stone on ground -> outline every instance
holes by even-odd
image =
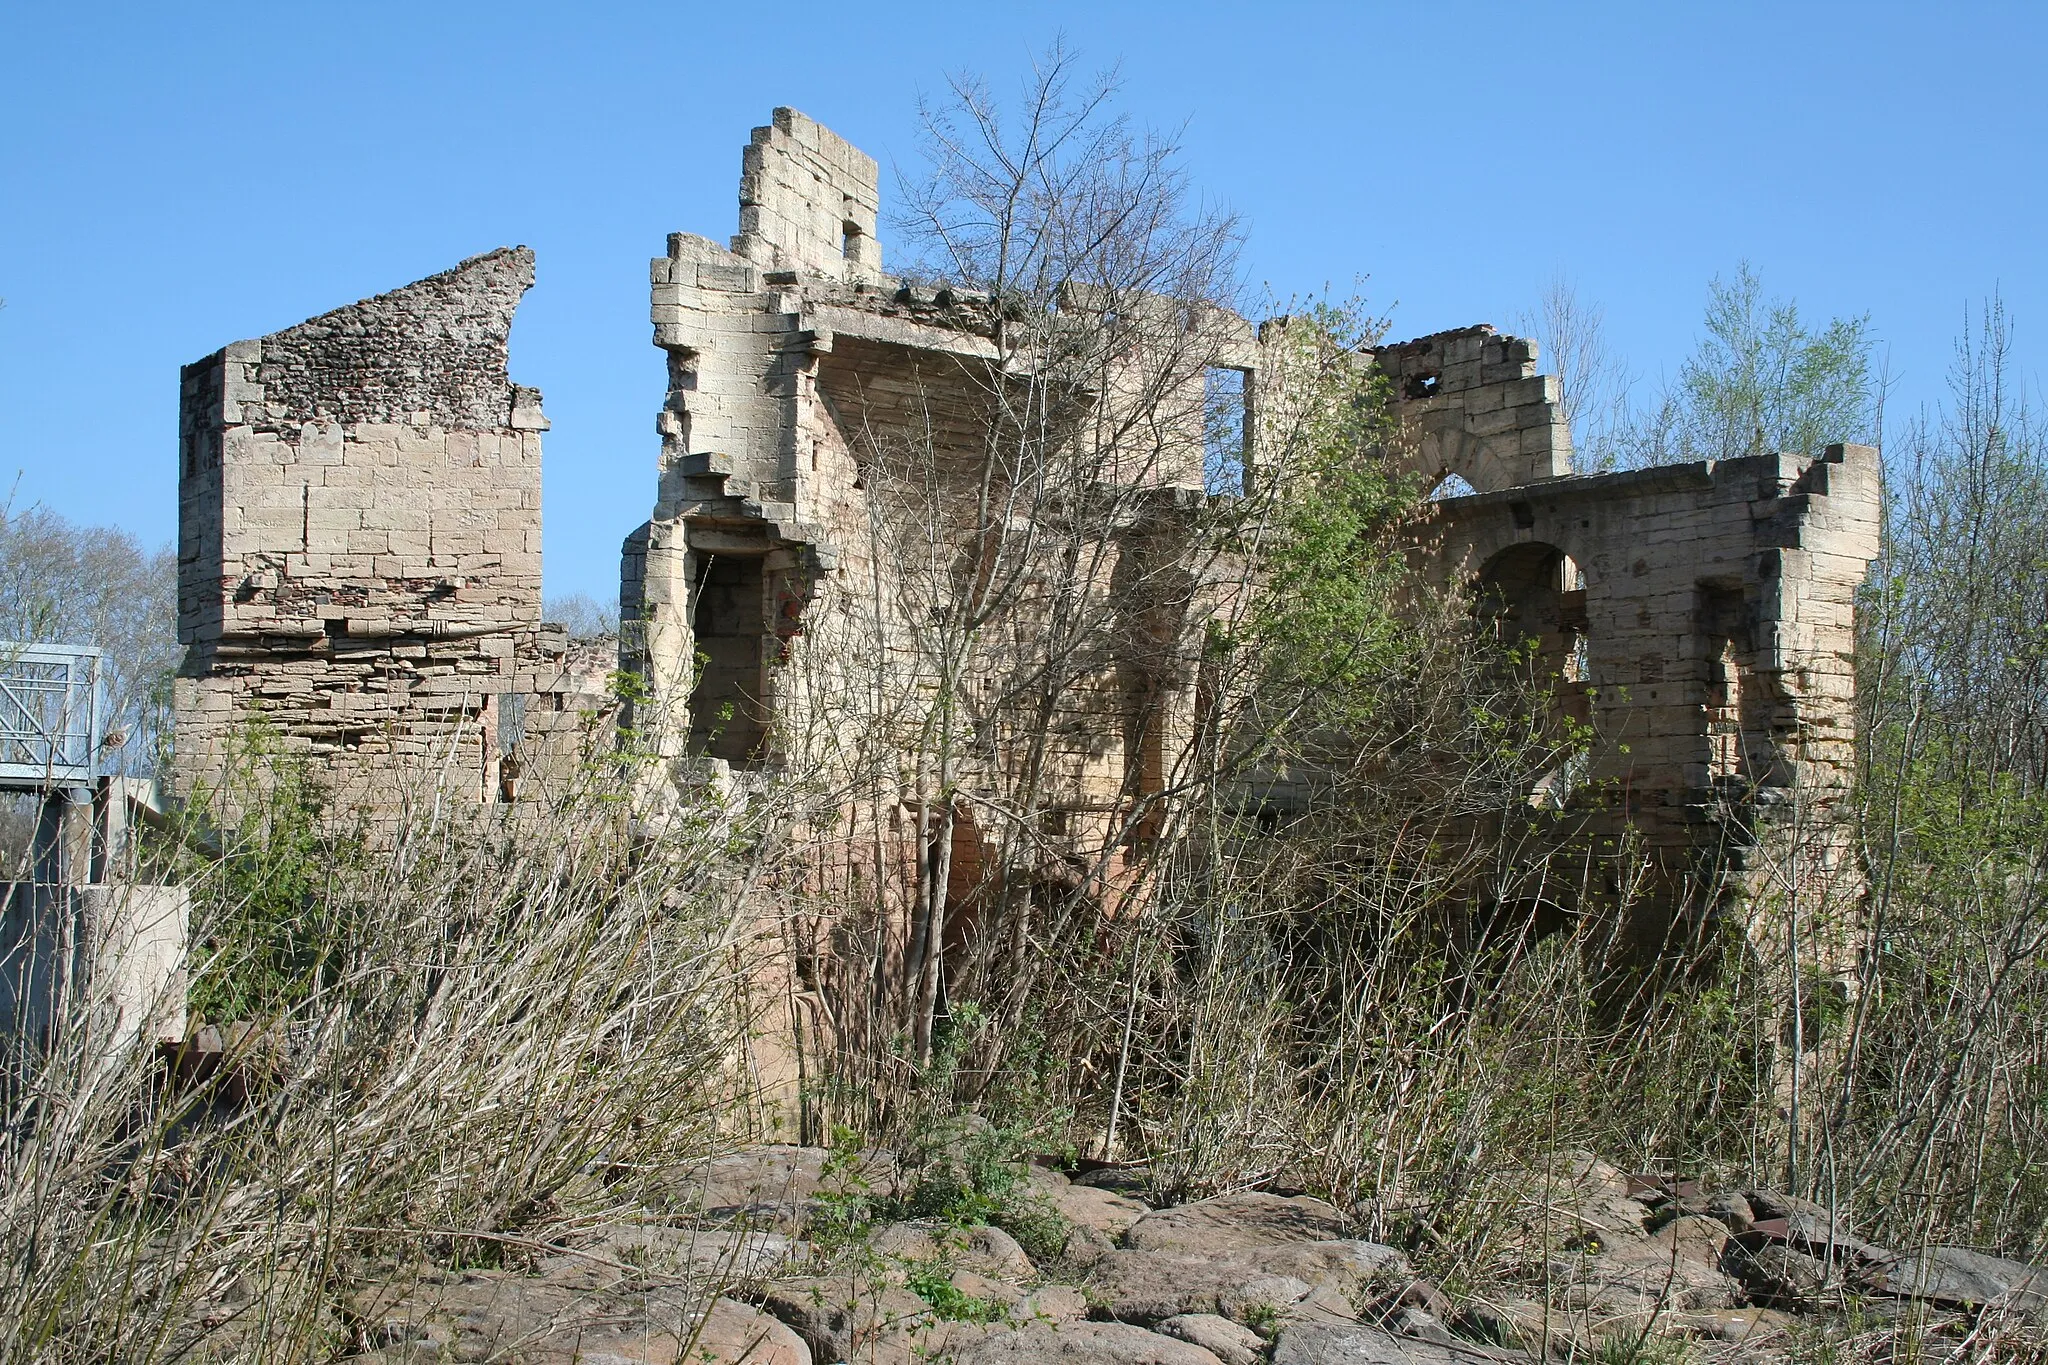
[[[812,1365],[813,1357],[805,1343],[787,1326],[762,1311],[727,1298],[716,1299],[687,1360],[696,1365],[796,1365]]]
[[[563,1365],[600,1360],[639,1365],[674,1365],[681,1360],[705,1300],[682,1289],[634,1291],[623,1288],[596,1291],[497,1270],[426,1274],[355,1296],[351,1309],[376,1360],[419,1362],[494,1360],[513,1365]],[[755,1355],[730,1357],[758,1365],[808,1365],[809,1356],[789,1353],[795,1338],[769,1329],[764,1319]],[[735,1303],[714,1315],[725,1327],[743,1328],[762,1316]]]
[[[1124,1233],[1124,1246],[1137,1250],[1209,1254],[1239,1248],[1342,1239],[1348,1231],[1341,1213],[1326,1201],[1308,1196],[1289,1197],[1253,1191],[1247,1191],[1146,1213]]]
[[[1052,1209],[1074,1226],[1100,1232],[1112,1241],[1122,1237],[1132,1226],[1148,1215],[1148,1206],[1134,1198],[1091,1186],[1069,1184],[1056,1187],[1040,1187],[1040,1191]]]
[[[885,1259],[907,1266],[943,1261],[996,1278],[1028,1279],[1036,1275],[1036,1266],[1012,1236],[1001,1229],[986,1225],[961,1230],[935,1219],[892,1224],[870,1239],[870,1248]]]
[[[1272,1365],[1493,1365],[1507,1361],[1526,1362],[1527,1356],[1474,1345],[1449,1345],[1405,1337],[1357,1324],[1298,1323],[1283,1329],[1273,1346]]]
[[[1155,1330],[1162,1334],[1204,1348],[1226,1365],[1255,1365],[1263,1356],[1264,1342],[1255,1332],[1222,1316],[1198,1313],[1178,1315],[1161,1321]]]
[[[724,1291],[736,1286],[755,1286],[803,1252],[803,1244],[781,1233],[731,1228],[680,1228],[662,1224],[620,1224],[596,1231],[569,1252],[550,1256],[539,1262],[539,1274],[552,1281],[590,1288],[602,1288],[629,1278],[643,1278],[650,1273],[676,1277]]]
[[[955,1365],[1025,1365],[1045,1361],[1064,1361],[1084,1365],[1220,1365],[1220,1357],[1196,1345],[1123,1323],[1079,1322],[1060,1326],[1036,1325],[987,1337],[954,1354]]]
[[[2010,1308],[2038,1317],[2048,1317],[2048,1269],[1960,1248],[1939,1246],[1877,1258],[1859,1270],[1856,1279],[1867,1289],[1906,1298],[1914,1298],[1949,1307],[1996,1306]]]
[[[897,1170],[893,1156],[885,1152],[862,1152],[836,1162],[828,1149],[769,1143],[722,1155],[680,1178],[669,1192],[669,1200],[707,1221],[748,1221],[791,1233],[798,1230],[808,1215],[816,1210],[820,1194],[891,1194],[897,1187]]]
[[[1010,1318],[1017,1323],[1040,1322],[1056,1324],[1075,1321],[1087,1316],[1089,1307],[1086,1295],[1071,1285],[1044,1285],[1028,1294],[1010,1310]]]
[[[924,1300],[908,1290],[891,1285],[866,1282],[846,1275],[785,1280],[770,1284],[763,1298],[763,1308],[790,1327],[821,1361],[849,1360],[864,1355],[880,1338],[912,1331],[930,1322],[933,1314]]]
[[[1110,1253],[1095,1270],[1094,1294],[1114,1319],[1145,1324],[1188,1313],[1216,1314],[1240,1321],[1266,1319],[1304,1307],[1319,1316],[1350,1316],[1348,1306],[1360,1288],[1409,1274],[1406,1260],[1398,1251],[1372,1243],[1347,1240],[1233,1248],[1207,1257],[1195,1253],[1127,1250]]]

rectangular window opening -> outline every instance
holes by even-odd
[[[741,767],[760,767],[768,729],[764,651],[768,637],[764,563],[760,556],[708,556],[697,585],[694,619],[697,676],[689,701],[691,748]]]
[[[1246,492],[1249,461],[1249,404],[1251,389],[1248,371],[1237,367],[1211,366],[1204,371],[1204,486],[1208,494],[1238,496]]]

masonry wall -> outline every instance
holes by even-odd
[[[533,253],[518,247],[476,257],[451,270],[252,341],[237,342],[183,370],[180,418],[179,630],[186,652],[177,685],[177,781],[187,792],[220,779],[233,735],[259,720],[286,749],[314,757],[343,807],[381,808],[395,799],[407,773],[431,771],[477,799],[497,799],[503,747],[519,737],[504,715],[502,697],[543,690],[563,642],[541,635],[541,432],[547,427],[537,391],[511,383],[507,355],[514,309],[533,278]]]
[[[740,230],[733,240],[732,251],[766,269],[799,269],[818,278],[878,282],[883,278],[881,248],[877,232],[879,203],[877,162],[844,139],[791,108],[775,108],[768,125],[755,129],[743,156],[740,196]]]
[[[980,921],[998,898],[1089,896],[1110,913],[1146,894],[1128,814],[1172,782],[1201,731],[1203,622],[1229,599],[1192,533],[1205,494],[1205,374],[1241,371],[1247,485],[1279,451],[1303,395],[1289,384],[1295,337],[1287,322],[1175,316],[1201,358],[1165,386],[1135,349],[1104,360],[1078,443],[1100,458],[1054,500],[1031,504],[1037,558],[957,668],[946,723],[960,726],[943,785],[929,772],[947,605],[963,577],[1016,527],[970,537],[956,510],[999,443],[1004,369],[991,301],[966,290],[904,285],[880,273],[872,161],[802,115],[779,109],[743,154],[739,231],[729,246],[678,233],[651,266],[651,320],[668,376],[655,507],[622,548],[623,663],[647,681],[635,726],[664,749],[670,797],[687,801],[789,763],[859,794],[811,835],[810,885],[824,909],[784,921],[786,1016],[825,1037],[833,993],[862,996],[875,963],[912,957],[913,897],[936,887],[947,903],[946,963],[974,958]],[[1576,477],[1556,378],[1538,374],[1535,345],[1479,325],[1387,345],[1357,359],[1385,376],[1398,421],[1382,457],[1437,492],[1455,475],[1477,492],[1440,501],[1415,541],[1416,566],[1439,586],[1472,591],[1479,623],[1536,649],[1562,715],[1594,727],[1591,765],[1560,768],[1528,794],[1531,812],[1557,811],[1560,843],[1517,842],[1534,866],[1598,863],[1618,878],[1645,859],[1656,875],[1638,921],[1654,951],[1671,925],[1738,900],[1857,889],[1843,803],[1853,778],[1853,596],[1876,546],[1877,456],[1863,448],[1618,475]],[[1000,694],[1073,611],[1097,617],[1086,658],[1047,672],[1057,695],[1035,712]],[[1028,830],[1003,814],[1025,733],[1044,740]],[[1243,790],[1247,805],[1315,799],[1313,773]],[[875,940],[847,957],[847,919],[869,894],[883,917]],[[1074,290],[1060,316],[1094,306]]]
[[[674,757],[700,752],[745,766],[776,758],[777,732],[826,751],[857,742],[852,733],[820,734],[854,697],[899,698],[877,722],[917,735],[931,666],[928,612],[958,568],[929,542],[978,483],[1000,412],[991,395],[1002,382],[989,301],[969,291],[906,286],[879,273],[873,161],[802,115],[780,108],[743,153],[739,231],[729,251],[704,238],[677,233],[651,268],[651,319],[669,371],[655,509],[622,551],[622,608],[630,623],[625,654],[670,716],[661,730]],[[1201,486],[1201,369],[1189,374],[1187,420],[1153,452],[1123,442],[1099,463],[1111,482],[1146,491],[1148,511],[1125,509],[1124,530],[1087,556],[1090,594],[1100,602],[1154,578],[1163,533]],[[1163,683],[1108,660],[1095,678],[1077,679],[1063,710],[1098,722],[1068,726],[1053,765],[1064,802],[1108,820],[1143,758],[1123,751],[1132,694],[1155,695]],[[1052,606],[1062,571],[1052,566],[1020,595],[1006,622],[1025,641]],[[1254,364],[1250,327],[1234,317],[1218,333],[1236,363]],[[1163,659],[1158,633],[1131,613],[1132,658]],[[1181,669],[1172,686],[1192,696],[1192,679]],[[860,230],[841,241],[828,234],[850,222]],[[899,477],[920,469],[916,488]]]
[[[974,927],[993,897],[1063,896],[1084,885],[1107,906],[1132,892],[1124,828],[1139,800],[1163,789],[1194,735],[1194,664],[1181,656],[1196,584],[1179,566],[1201,485],[1202,367],[1185,374],[1185,422],[1153,423],[1148,445],[1089,446],[1116,435],[1115,395],[1147,378],[1134,358],[1128,375],[1105,363],[1101,405],[1081,402],[1075,484],[1018,503],[1048,509],[1040,536],[1001,530],[1016,578],[999,616],[979,630],[951,688],[949,773],[932,770],[948,608],[990,543],[972,534],[977,493],[1004,420],[996,395],[1017,382],[997,352],[992,302],[973,291],[907,285],[883,275],[873,235],[874,163],[801,115],[780,109],[743,154],[739,231],[730,248],[680,233],[651,265],[651,323],[668,372],[655,507],[622,549],[623,660],[649,687],[634,721],[667,755],[671,795],[750,782],[749,770],[789,767],[856,794],[812,835],[814,885],[830,911],[790,919],[790,952],[813,984],[861,964],[838,956],[845,918],[864,905],[879,914],[877,953],[898,964],[912,952],[913,900],[942,848],[949,964],[981,950]],[[1077,612],[1088,620],[1086,651],[1045,675],[1058,690],[1050,725],[1040,726],[1030,666]],[[1030,827],[994,815],[1038,764]],[[1252,365],[1250,328],[1233,317],[1231,359]],[[1075,545],[1063,516],[1099,528]],[[975,792],[942,809],[936,791]]]
[[[1825,890],[1835,908],[1854,904],[1862,886],[1852,847],[1847,799],[1855,777],[1855,597],[1879,546],[1880,465],[1874,448],[1844,444],[1813,458],[1779,455],[1548,480],[1440,502],[1424,545],[1438,580],[1471,585],[1483,613],[1499,616],[1504,634],[1536,641],[1538,666],[1550,669],[1560,704],[1595,730],[1590,769],[1564,787],[1531,796],[1599,815],[1592,827],[1612,840],[1629,827],[1669,880],[1661,903],[1668,912],[1703,916],[1733,896],[1755,904],[1819,903]]]

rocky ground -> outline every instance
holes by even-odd
[[[1690,1182],[1626,1174],[1586,1156],[1528,1176],[1479,1250],[1485,1288],[1452,1297],[1417,1274],[1404,1251],[1352,1236],[1359,1220],[1320,1198],[1252,1190],[1161,1208],[1146,1201],[1143,1171],[1104,1168],[1076,1177],[1031,1165],[986,1213],[906,1219],[908,1179],[889,1155],[769,1145],[724,1156],[677,1184],[673,1204],[512,1269],[395,1272],[355,1296],[345,1316],[361,1362],[722,1362],[773,1365],[948,1360],[974,1365],[1046,1360],[1154,1365],[1335,1365],[1481,1365],[1537,1359],[1664,1362],[2038,1358],[2048,1317],[2048,1271],[1952,1247],[1893,1252],[1868,1244],[1818,1206],[1762,1189],[1707,1191]]]

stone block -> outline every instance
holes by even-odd
[[[757,279],[753,266],[740,262],[722,264],[711,262],[700,262],[696,269],[697,283],[700,288],[732,293],[751,293],[757,290]]]

